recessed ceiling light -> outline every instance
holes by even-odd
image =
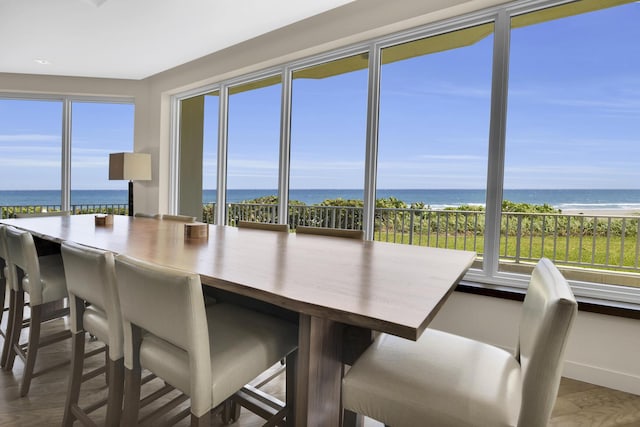
[[[34,59],[34,63],[35,62],[42,65],[47,65],[51,64],[51,62],[45,59]]]

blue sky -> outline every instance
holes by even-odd
[[[635,2],[628,5],[512,30],[505,175],[505,188],[640,188],[640,39],[640,4]],[[486,181],[491,75],[492,35],[470,46],[384,65],[382,70],[378,188],[484,188]],[[367,77],[366,69],[324,79],[295,79],[293,83],[292,115],[291,188],[363,188]],[[47,189],[60,187],[61,102],[0,100],[0,189]],[[230,96],[228,178],[229,188],[275,188],[277,183],[280,101],[281,85],[276,85]],[[108,152],[131,151],[133,138],[133,106],[74,103],[72,189],[125,188],[125,183],[105,179]],[[208,96],[206,100],[204,171],[205,188],[216,188],[217,97]]]

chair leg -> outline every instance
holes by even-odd
[[[27,355],[20,392],[21,398],[27,395],[29,391],[30,385],[32,379],[40,341],[40,330],[41,326],[42,306],[38,305],[31,308],[31,321],[29,331],[29,337]]]
[[[124,368],[125,383],[124,400],[124,406],[122,420],[122,425],[127,426],[134,426],[138,424],[138,416],[140,400],[141,376],[141,368],[134,365],[133,369]]]
[[[209,427],[211,423],[210,412],[208,411],[200,417],[197,417],[193,414],[191,414],[191,427]]]
[[[109,353],[109,346],[105,345],[105,380],[107,387],[110,383],[110,366],[111,368]]]
[[[15,291],[14,296],[14,314],[12,319],[11,334],[9,341],[9,347],[5,366],[5,370],[12,371],[15,359],[17,353],[15,349],[19,344],[24,314],[24,291]]]
[[[124,382],[124,359],[122,358],[116,361],[112,361],[109,357],[107,372],[110,372],[109,377],[109,384],[107,408],[105,427],[116,427],[120,425],[120,420],[122,415],[122,411]]]
[[[0,366],[5,369],[7,362],[9,353],[11,345],[11,338],[13,334],[13,322],[15,315],[16,306],[15,301],[15,292],[11,288],[9,291],[9,308],[7,320],[7,326],[5,332],[4,344],[0,361]]]
[[[297,373],[298,351],[296,350],[286,357],[286,377],[285,381],[286,391],[286,406],[288,409],[286,418],[287,426],[296,427],[295,412],[295,388]]]
[[[72,407],[77,405],[79,399],[84,363],[85,332],[80,332],[73,335],[72,342],[72,350],[71,369],[66,400],[62,427],[72,427],[75,417],[71,409]]]
[[[1,324],[3,316],[4,316],[4,309],[6,294],[6,280],[4,276],[0,278],[0,324]],[[4,269],[3,268],[4,261],[0,264],[0,269]],[[3,275],[2,271],[1,273],[0,271],[0,275]],[[5,340],[6,338],[6,331],[5,333]]]

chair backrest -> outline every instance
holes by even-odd
[[[79,312],[75,297],[88,302],[102,310],[107,318],[109,333],[109,357],[113,360],[117,360],[123,357],[123,331],[119,298],[116,284],[114,255],[110,252],[92,248],[72,242],[63,242],[61,246],[61,253],[64,265],[67,288],[69,295],[71,318],[71,329],[74,334],[79,332],[80,319],[78,317]]]
[[[29,232],[21,230],[11,226],[5,228],[7,249],[10,254],[9,261],[9,272],[11,279],[10,281],[14,291],[19,291],[21,286],[20,280],[28,280],[29,286],[29,297],[31,305],[41,305],[43,300],[39,261],[34,241],[32,236]]]
[[[51,212],[47,212],[25,213],[15,213],[15,217],[18,218],[42,217],[57,216],[68,216],[70,215],[70,211],[49,211]]]
[[[548,259],[542,258],[533,271],[522,309],[520,324],[518,347],[515,356],[520,362],[522,369],[523,392],[518,427],[547,425],[556,398],[562,370],[564,353],[572,325],[577,312],[577,303],[569,285],[557,268]]]
[[[134,217],[145,218],[151,218],[160,219],[160,216],[157,214],[149,214],[140,212],[136,212],[134,215]]]
[[[145,330],[145,337],[151,334],[185,351],[188,355],[189,361],[192,413],[200,413],[211,404],[212,396],[208,326],[205,311],[203,292],[199,275],[152,264],[123,255],[117,255],[115,259],[117,282],[125,333],[125,366],[129,369],[133,369],[133,344],[127,341],[133,336],[132,324]]]
[[[195,222],[196,218],[197,217],[191,216],[181,215],[161,214],[163,215],[158,215],[160,219],[164,220],[168,220],[184,222]]]
[[[288,232],[289,228],[288,224],[279,224],[265,223],[246,221],[238,221],[237,224],[238,228],[242,228],[257,229],[274,231],[281,232]]]
[[[301,234],[310,234],[337,237],[350,238],[358,240],[364,240],[364,234],[362,230],[342,229],[320,227],[304,226],[296,226],[296,233]]]
[[[11,282],[9,278],[8,257],[8,252],[6,242],[6,227],[4,224],[0,224],[0,279],[1,287],[0,292],[4,292],[7,281]],[[1,310],[5,307],[0,307]],[[5,301],[1,297],[2,301]],[[8,286],[11,288],[11,285]],[[2,317],[0,314],[0,318]]]

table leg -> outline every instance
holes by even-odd
[[[342,361],[342,342],[343,324],[322,318],[301,314],[299,322],[299,336],[298,365],[295,391],[296,399],[295,417],[292,426],[334,427],[341,425],[342,412],[341,397]]]

